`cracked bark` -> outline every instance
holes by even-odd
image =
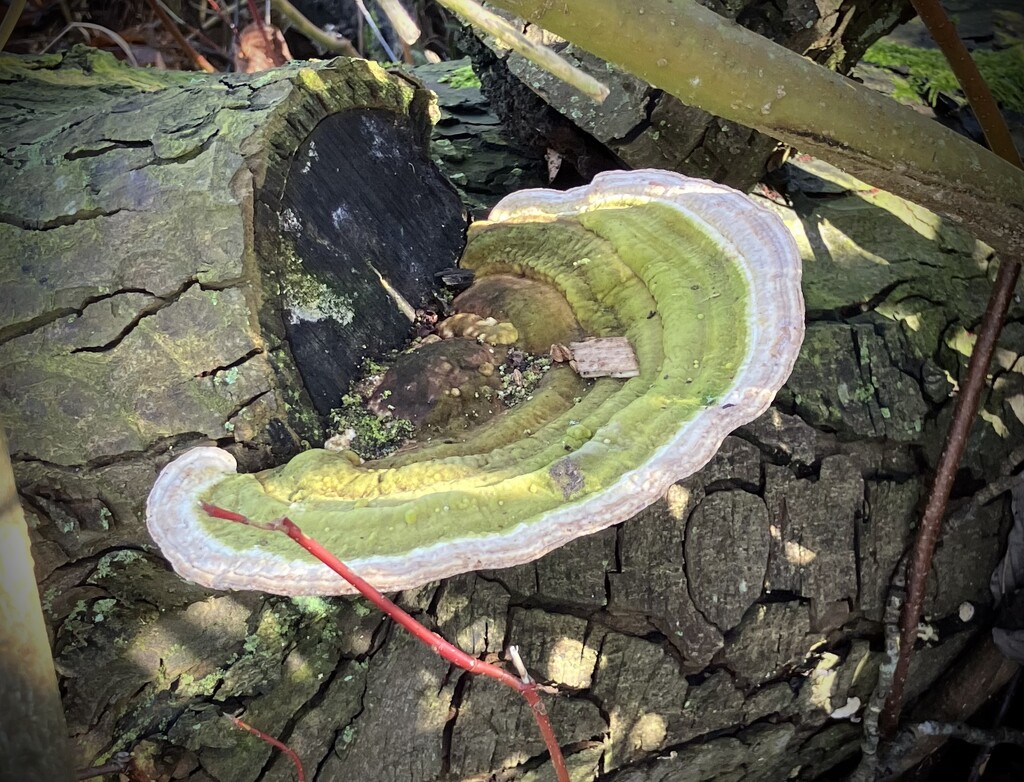
[[[786,206],[768,203],[792,228],[804,257],[809,337],[790,382],[770,412],[729,438],[712,462],[639,517],[517,568],[462,576],[402,594],[401,604],[472,654],[491,658],[517,642],[532,672],[561,690],[550,707],[574,777],[583,780],[785,780],[796,766],[811,777],[858,750],[860,727],[828,718],[852,696],[867,702],[875,674],[887,586],[908,538],[921,490],[921,474],[933,466],[951,404],[951,384],[966,364],[964,338],[985,308],[989,250],[918,208],[856,188]],[[242,420],[279,400],[280,386],[258,382],[293,366],[284,320],[255,305],[273,286],[252,283],[260,254],[276,239],[255,227],[270,211],[286,191],[286,175],[247,145],[231,167],[206,165],[230,133],[205,146],[201,89],[189,84],[188,103],[170,124],[194,138],[160,148],[186,157],[197,182],[188,199],[219,191],[227,206],[207,197],[199,220],[139,235],[140,212],[123,203],[118,214],[33,234],[38,257],[56,258],[51,280],[79,275],[80,287],[20,287],[8,342],[64,365],[130,348],[137,357],[160,343],[145,334],[173,334],[175,307],[196,333],[217,330],[181,376],[219,399],[210,419],[193,409],[158,433],[97,450],[74,416],[60,410],[34,416],[27,397],[0,397],[4,419],[23,429],[17,472],[79,767],[131,748],[155,779],[172,772],[192,782],[290,780],[291,765],[217,716],[217,709],[244,709],[246,720],[292,744],[315,777],[429,782],[445,772],[453,779],[543,780],[551,775],[528,713],[499,687],[453,675],[443,662],[390,629],[359,600],[284,599],[214,594],[178,580],[153,551],[142,522],[144,498],[163,458],[204,438],[263,446],[238,450],[243,464],[256,468],[276,446],[273,419],[263,430]],[[1008,432],[987,424],[974,430],[927,606],[941,636],[921,650],[911,683],[925,705],[942,690],[935,682],[985,630],[979,620],[961,623],[955,611],[962,600],[980,600],[1009,515],[999,491],[1024,462],[1024,430],[1012,406],[1023,390],[1018,335],[1008,332],[1001,346],[1007,353],[984,407]],[[510,189],[539,184],[540,160],[521,157],[477,92],[437,83],[443,108],[432,152],[476,209]],[[294,140],[279,156],[298,150],[318,115],[275,80],[259,86],[221,78],[218,88],[244,118],[260,95],[287,103],[291,115],[265,122]],[[102,226],[135,254],[103,283],[92,266],[59,261],[64,232]],[[110,149],[110,128],[96,132],[97,152],[71,162],[92,167],[115,153],[146,173],[155,151],[128,127],[124,148]],[[248,208],[250,222],[222,234],[232,253],[195,247]],[[958,685],[978,697],[999,682],[991,677]],[[254,190],[209,189],[222,181],[252,178]],[[226,325],[209,317],[231,307],[246,315]],[[954,720],[957,695],[948,695],[940,717]],[[72,353],[76,348],[106,344],[124,335],[109,351]],[[87,110],[76,107],[77,133],[91,126]],[[35,140],[24,135],[4,142],[24,152]],[[130,323],[179,290],[174,304]],[[46,220],[58,219],[52,204],[39,201]],[[166,209],[171,199],[154,197],[152,209]],[[50,442],[48,427],[59,428],[63,442]],[[455,66],[425,70],[436,79]],[[1019,303],[1010,322],[1024,322]],[[316,415],[309,397],[300,408]]]

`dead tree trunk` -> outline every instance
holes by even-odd
[[[407,326],[376,272],[414,306],[426,295],[431,269],[451,264],[462,235],[460,206],[423,158],[427,93],[364,63],[339,61],[243,78],[135,71],[80,53],[31,61],[4,60],[4,178],[0,240],[5,291],[0,350],[0,413],[12,433],[16,477],[29,514],[43,605],[51,627],[69,725],[81,767],[128,748],[152,779],[234,782],[292,780],[290,763],[218,715],[244,710],[246,721],[292,745],[316,780],[551,779],[543,745],[517,700],[489,683],[459,676],[355,600],[284,599],[252,593],[214,594],[179,580],[155,552],[143,526],[144,500],[157,470],[171,451],[212,438],[255,467],[294,448],[292,434],[315,439],[319,415],[366,349],[403,336]],[[774,205],[798,238],[805,264],[809,335],[792,378],[769,414],[730,437],[712,462],[639,517],[518,568],[462,576],[402,594],[403,605],[474,655],[496,655],[515,642],[537,677],[560,688],[549,709],[577,780],[780,780],[818,776],[857,753],[861,727],[836,711],[868,697],[879,665],[884,597],[913,525],[986,295],[991,253],[931,214],[803,160],[792,172],[793,207]],[[1021,466],[1024,309],[1012,311],[983,421],[976,427],[936,564],[928,614],[935,637],[921,643],[911,693],[943,694],[942,676],[988,639],[987,585],[1009,518],[1004,489]],[[536,158],[521,167],[476,90],[441,84],[443,103],[432,151],[464,193],[483,204],[505,189],[535,185]],[[946,703],[976,703],[1007,677],[988,668]],[[330,378],[309,380],[333,342]],[[407,245],[374,252],[403,229]],[[386,267],[384,255],[408,251],[400,268]]]
[[[457,262],[466,218],[456,192],[431,165],[424,146],[430,134],[429,93],[364,62],[292,67],[260,80],[225,76],[215,81],[196,80],[190,74],[122,70],[103,57],[78,51],[62,59],[5,62],[6,143],[2,241],[7,258],[3,320],[3,411],[10,422],[12,451],[18,456],[66,466],[171,447],[182,434],[287,448],[294,437],[317,440],[320,416],[336,405],[363,361],[403,344],[411,328],[407,310],[430,302],[435,272]]]

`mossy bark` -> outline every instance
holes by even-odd
[[[794,230],[804,258],[809,337],[792,377],[772,411],[730,437],[706,469],[673,487],[664,500],[625,524],[571,544],[527,566],[461,576],[400,595],[403,606],[474,655],[500,654],[514,642],[537,677],[560,687],[548,708],[576,780],[777,780],[814,777],[858,751],[860,726],[828,716],[854,696],[866,701],[878,668],[885,594],[914,524],[987,293],[994,259],[986,248],[929,212],[819,169],[801,173],[804,193],[817,183],[830,198],[797,197],[792,208],[770,204]],[[25,389],[3,414],[24,432],[14,467],[29,521],[43,605],[50,628],[79,767],[129,748],[150,777],[229,782],[293,779],[292,764],[218,715],[228,709],[293,746],[313,777],[415,782],[488,776],[536,782],[553,776],[528,712],[500,688],[453,671],[356,600],[213,593],[180,581],[155,551],[142,523],[145,498],[166,449],[204,440],[203,428],[179,430],[173,439],[96,455],[75,410],[37,414]],[[911,695],[942,692],[941,674],[957,667],[964,650],[987,643],[987,583],[1009,521],[1008,478],[1021,470],[1024,309],[1016,303],[950,512],[926,611],[939,640],[922,644],[911,679]],[[432,152],[467,192],[486,202],[507,188],[535,185],[536,159],[522,167],[476,90],[448,88]],[[64,462],[27,450],[55,426],[63,433]],[[152,234],[169,252],[191,236],[179,222]],[[492,168],[475,157],[459,175],[462,148],[496,151]],[[289,71],[259,77],[285,94],[293,88]],[[966,600],[980,609],[965,623],[957,611]],[[29,319],[20,340],[49,327]],[[1003,680],[986,672],[977,696]]]

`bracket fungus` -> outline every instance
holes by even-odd
[[[627,519],[660,498],[672,483],[703,467],[729,432],[764,412],[791,371],[802,340],[804,316],[798,250],[778,217],[727,187],[661,170],[601,173],[590,185],[567,191],[528,190],[509,195],[472,228],[462,263],[481,281],[495,274],[530,279],[556,288],[587,335],[628,337],[640,366],[636,378],[583,381],[570,372],[546,379],[529,400],[453,438],[419,444],[380,460],[358,465],[344,455],[313,448],[280,467],[255,474],[237,474],[233,456],[217,448],[194,448],[163,469],[148,499],[147,520],[151,534],[180,576],[218,589],[256,589],[279,594],[342,594],[353,588],[283,536],[207,517],[199,504],[204,501],[263,522],[286,515],[382,591],[405,589],[461,572],[522,564],[572,540]]]

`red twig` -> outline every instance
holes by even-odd
[[[261,34],[265,36],[264,25],[264,21],[255,4],[254,0],[247,0],[248,7],[253,20]]]
[[[295,766],[298,782],[305,782],[305,773],[300,759],[295,751],[282,742],[258,729],[251,726],[237,717],[225,714],[225,716],[237,727],[247,731],[258,738],[274,747],[289,757]]]
[[[879,719],[882,735],[890,739],[894,735],[898,724],[912,652],[923,607],[925,588],[948,499],[985,386],[985,378],[1020,271],[1020,258],[1001,258],[997,276],[968,367],[967,376],[955,405],[953,417],[937,467],[935,480],[919,526],[912,559],[908,567],[908,590],[900,625],[900,648],[889,694]],[[948,61],[981,125],[991,149],[1013,165],[1023,167],[1004,120],[985,82],[946,13],[937,0],[912,0],[914,7]]]
[[[544,706],[540,698],[538,684],[528,676],[518,678],[504,669],[469,655],[427,628],[381,593],[315,540],[306,536],[296,524],[286,517],[267,523],[254,522],[245,516],[204,502],[201,507],[209,516],[272,531],[283,531],[293,540],[347,581],[379,609],[445,660],[473,674],[482,674],[498,681],[519,693],[529,706],[549,752],[558,782],[569,782],[568,772],[556,737]]]

